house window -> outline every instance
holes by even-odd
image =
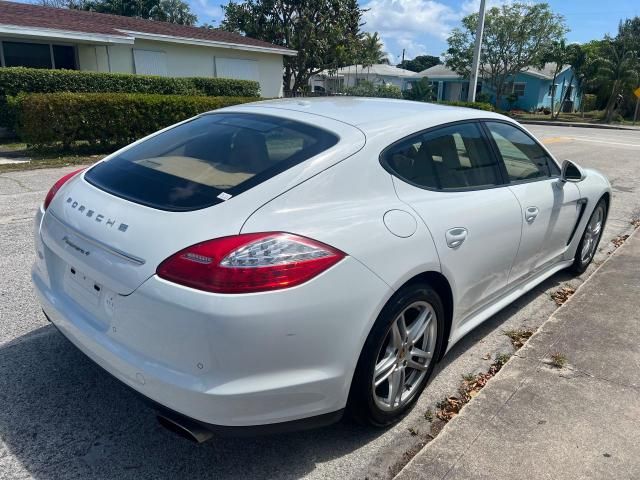
[[[504,95],[509,95],[513,93],[519,97],[524,95],[526,83],[522,82],[510,82],[508,83],[504,83],[502,87],[501,94]]]
[[[50,50],[50,44],[9,42],[2,42],[4,58],[4,66],[9,67],[19,67],[17,66],[36,68],[52,68],[51,48]]]
[[[555,92],[557,91],[558,84],[550,84],[549,87],[548,95],[552,97],[553,96],[555,96]]]
[[[161,51],[154,51],[134,49],[133,51],[136,74],[166,76],[168,75],[167,68],[166,54]]]
[[[75,51],[72,46],[54,45],[52,47],[55,69],[67,69],[71,70],[76,69],[75,55]]]
[[[215,57],[216,77],[259,81],[258,61],[253,60],[226,58]]]
[[[17,67],[42,68],[49,69],[53,68],[60,69],[77,69],[76,64],[75,47],[68,45],[53,45],[46,43],[39,43],[19,42],[3,41],[1,43],[4,62],[2,66],[9,67]]]
[[[513,93],[519,97],[520,97],[524,96],[526,84],[524,82],[520,83],[519,82],[514,84]]]
[[[571,100],[573,91],[573,86],[571,85],[570,84],[567,88],[566,94],[566,98]]]

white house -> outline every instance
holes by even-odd
[[[283,55],[296,55],[295,51],[230,32],[92,12],[46,7],[29,4],[0,1],[0,67],[19,66],[104,72],[134,73],[178,77],[218,77],[255,80],[260,83],[261,95],[265,97],[282,97]]]
[[[408,83],[414,80],[415,72],[399,68],[391,65],[383,64],[374,64],[369,66],[357,65],[348,66],[332,71],[326,70],[311,77],[309,83],[312,91],[333,92],[340,92],[343,88],[354,86],[363,81],[367,81],[377,84],[394,85],[403,90],[407,89]]]

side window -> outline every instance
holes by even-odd
[[[391,170],[401,178],[422,187],[444,190],[499,185],[501,181],[498,165],[488,149],[478,125],[471,123],[464,123],[417,135],[389,149],[384,155],[384,159]]]
[[[510,182],[548,177],[557,173],[555,171],[551,172],[549,166],[552,162],[545,151],[528,135],[516,127],[503,123],[485,122],[495,142],[503,160]]]

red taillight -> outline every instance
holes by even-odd
[[[62,186],[73,177],[80,172],[84,170],[84,168],[76,170],[65,175],[55,182],[54,184],[48,192],[44,200],[44,210],[46,210],[57,193]]]
[[[343,252],[321,243],[307,238],[287,233],[269,232],[246,234],[221,238],[200,243],[187,248],[173,255],[161,263],[156,272],[158,276],[167,280],[197,289],[219,293],[245,293],[266,291],[291,287],[304,283],[340,261],[345,256]]]

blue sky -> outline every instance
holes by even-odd
[[[406,59],[422,54],[440,55],[446,48],[446,39],[452,28],[458,26],[462,17],[478,9],[479,0],[360,0],[361,7],[369,9],[365,16],[366,25],[362,28],[367,31],[378,31],[383,39],[385,49],[393,59],[392,64],[399,61],[404,47]],[[566,37],[571,42],[584,42],[592,39],[601,38],[607,33],[615,34],[620,19],[632,17],[640,14],[640,0],[547,0],[555,12],[563,15],[570,30]],[[218,25],[223,15],[220,5],[227,2],[215,0],[187,0],[198,16],[200,22],[210,22]],[[504,3],[504,0],[487,0],[488,6]]]

